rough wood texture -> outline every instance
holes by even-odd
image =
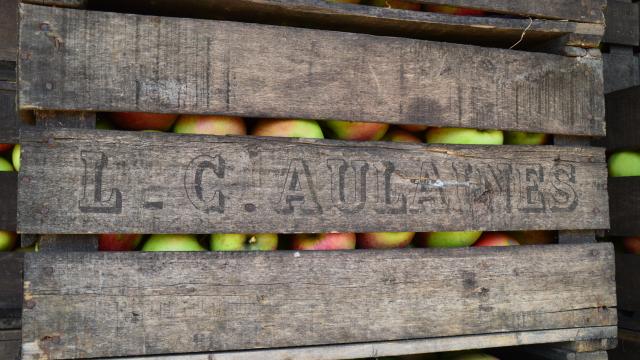
[[[579,58],[407,39],[241,23],[90,12],[23,5],[21,28],[20,102],[23,109],[113,111],[122,110],[156,112],[232,114],[255,117],[289,117],[354,120],[510,129],[566,134],[604,135],[604,102],[602,90],[601,59],[589,57]]]
[[[632,3],[628,0],[627,2],[618,0],[608,0],[607,7],[605,14],[606,22],[606,29],[603,40],[604,42],[623,45],[638,46],[640,38],[640,18],[637,3]]]
[[[19,321],[21,316],[22,302],[22,284],[23,253],[10,252],[0,252],[0,329],[10,329],[19,326]],[[0,359],[4,359],[1,355]]]
[[[13,81],[6,81],[0,80],[0,143],[17,143],[18,139],[18,130],[20,121],[16,109],[16,83]]]
[[[611,226],[609,231],[609,235],[616,236],[640,236],[640,198],[640,177],[622,177],[618,178],[609,178],[608,185]]]
[[[185,135],[137,132],[70,130],[22,130],[21,137],[23,158],[19,182],[19,230],[23,233],[96,233],[112,232],[139,233],[275,232],[280,233],[344,231],[366,232],[377,231],[514,230],[608,229],[608,212],[606,186],[607,175],[603,149],[561,147],[424,145],[377,142],[347,142],[331,140]]]
[[[532,356],[527,360],[608,360],[607,351],[602,351],[578,353],[567,350],[549,347],[533,347],[522,350]]]
[[[221,352],[206,354],[164,355],[154,356],[117,358],[129,360],[259,360],[267,359],[274,360],[325,360],[371,358],[377,358],[386,356],[419,354],[454,351],[466,349],[483,349],[488,346],[495,347],[541,343],[590,338],[597,338],[616,335],[616,327],[597,327],[591,328],[552,330],[462,336],[413,340],[378,342],[358,344],[333,345],[276,349]]]
[[[38,5],[51,6],[70,8],[82,8],[86,7],[88,0],[20,0],[24,3],[29,3]]]
[[[9,230],[14,231],[16,230],[17,212],[17,189],[18,173],[14,172],[0,172],[0,230]]]
[[[519,42],[518,49],[529,49],[537,44],[554,39],[560,39],[564,46],[569,45],[593,48],[598,46],[604,31],[603,24],[594,24],[536,19],[531,22],[528,18],[486,17],[457,16],[419,11],[403,11],[381,7],[334,3],[323,0],[182,0],[178,7],[175,0],[98,0],[91,2],[91,8],[107,11],[190,18],[201,18],[247,22],[321,29],[415,38],[508,48]],[[525,36],[521,39],[522,33],[526,29]]]
[[[632,254],[628,254],[616,253],[616,270],[617,292],[618,303],[620,309],[633,312],[640,312],[640,278],[638,274],[640,271],[640,256]]]
[[[609,244],[530,246],[508,248],[420,249],[384,251],[302,252],[283,251],[262,253],[84,253],[26,254],[23,324],[23,353],[29,360],[45,354],[52,358],[98,356],[114,356],[201,352],[425,338],[434,337],[616,325],[613,246]]]
[[[20,359],[21,335],[21,330],[0,330],[0,358],[4,360],[16,360]]]
[[[607,94],[605,98],[607,111],[606,116],[607,136],[604,144],[608,150],[633,149],[640,150],[640,86],[636,86]]]
[[[609,93],[630,87],[637,86],[640,84],[640,73],[638,56],[633,51],[633,47],[626,47],[610,45],[610,53],[603,53],[604,89],[605,93]]]
[[[18,0],[2,0],[0,3],[0,61],[16,61],[17,54],[18,34],[17,26],[18,22],[17,18],[18,8]]]
[[[617,348],[609,353],[609,360],[637,360],[640,353],[640,332],[636,332],[620,329],[618,334],[619,340],[619,344]]]

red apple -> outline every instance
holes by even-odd
[[[0,144],[0,153],[2,153],[12,149],[14,145],[12,144]]]
[[[414,135],[409,132],[399,129],[393,129],[384,136],[383,140],[388,141],[397,142],[401,142],[422,143],[421,139]]]
[[[398,9],[413,10],[417,11],[421,10],[421,4],[417,3],[413,3],[408,1],[396,0],[373,0],[369,3],[374,6],[392,8]]]
[[[323,132],[317,122],[313,120],[297,119],[262,119],[253,127],[252,135],[259,136],[285,137],[304,138],[324,138]]]
[[[132,251],[136,249],[142,239],[142,235],[138,234],[101,234],[99,237],[99,251]]]
[[[327,128],[329,128],[336,139],[344,140],[363,141],[376,141],[382,139],[389,127],[389,124],[383,123],[357,122],[334,120],[325,121]]]
[[[178,115],[170,114],[147,113],[129,112],[117,112],[109,114],[112,122],[122,129],[133,130],[154,130],[165,131],[169,130],[176,120]]]
[[[532,245],[551,244],[555,242],[555,231],[538,231],[512,231],[507,233],[521,245]]]
[[[192,134],[219,135],[246,135],[246,128],[243,119],[239,117],[229,116],[203,115],[181,115],[176,122],[173,130],[175,133]]]
[[[476,247],[499,246],[506,246],[521,245],[514,238],[506,233],[500,232],[484,232],[482,236],[472,246]]]
[[[406,124],[402,124],[397,126],[399,127],[410,132],[421,132],[427,130],[428,126],[429,125],[424,125]]]
[[[640,255],[640,237],[628,237],[623,239],[623,245],[626,251],[631,254]]]
[[[357,244],[358,248],[367,249],[378,249],[401,248],[407,247],[411,242],[414,237],[415,233],[411,232],[378,232],[376,233],[367,233],[357,234]]]
[[[356,243],[356,235],[353,233],[326,233],[324,234],[299,234],[294,236],[292,243],[292,250],[346,250],[355,249]]]
[[[483,12],[485,11],[472,9],[450,6],[442,5],[427,5],[426,10],[430,12],[442,13],[455,15],[470,16],[483,16],[487,13]]]

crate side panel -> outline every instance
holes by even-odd
[[[611,227],[609,234],[613,236],[640,236],[640,177],[619,177],[617,178],[609,178],[609,196]]]
[[[630,88],[610,93],[605,96],[607,109],[606,116],[607,129],[606,146],[608,150],[612,150],[631,149],[640,150],[640,120],[640,86],[636,86]]]

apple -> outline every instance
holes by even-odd
[[[0,153],[6,152],[7,151],[13,148],[14,145],[12,144],[0,144]]]
[[[210,237],[210,247],[212,251],[267,251],[276,250],[278,245],[278,234],[212,234]]]
[[[143,246],[141,251],[202,251],[207,250],[201,246],[195,235],[163,234],[156,234],[150,236]]]
[[[174,133],[190,134],[221,135],[246,135],[246,127],[243,119],[239,117],[229,116],[203,115],[181,115],[178,119],[174,126]]]
[[[16,233],[8,231],[0,230],[0,251],[9,251],[13,250],[16,245],[16,241],[17,237]]]
[[[375,233],[365,233],[357,234],[357,244],[358,248],[367,249],[378,249],[401,248],[408,247],[414,237],[415,233],[411,232],[377,232]]]
[[[453,352],[455,353],[446,354],[441,358],[448,360],[500,360],[493,356],[486,354],[478,352]]]
[[[113,130],[114,128],[113,124],[109,121],[107,119],[101,118],[96,120],[96,129],[101,130]]]
[[[398,9],[413,10],[421,10],[421,4],[398,0],[373,0],[369,3],[374,6],[393,8]]]
[[[626,251],[631,254],[640,255],[640,237],[627,237],[623,239],[623,245]]]
[[[382,139],[386,141],[399,142],[404,142],[421,143],[422,141],[418,137],[414,135],[409,132],[399,129],[393,129],[387,133]]]
[[[506,246],[521,245],[513,237],[506,233],[500,232],[484,232],[480,238],[472,245],[475,247],[500,246]]]
[[[521,245],[534,245],[551,244],[555,242],[555,231],[543,231],[537,230],[535,231],[512,231],[507,233]]]
[[[13,149],[12,152],[12,160],[13,166],[15,169],[15,171],[19,171],[21,166],[21,146],[20,144],[16,144]]]
[[[99,237],[99,251],[132,251],[136,249],[140,243],[143,235],[137,234],[101,234]]]
[[[0,172],[13,172],[14,170],[14,168],[10,162],[2,157],[0,157]]]
[[[328,129],[329,128],[336,139],[344,140],[365,141],[376,141],[382,139],[389,127],[389,124],[381,123],[360,122],[356,122],[336,120],[329,120],[325,122]]]
[[[436,144],[466,144],[489,145],[503,145],[503,135],[502,131],[496,130],[481,130],[465,128],[430,128],[426,134],[427,143]]]
[[[295,235],[292,241],[292,250],[348,250],[355,249],[356,245],[356,237],[355,233],[325,233],[323,234],[299,234]]]
[[[432,232],[420,234],[420,240],[419,242],[422,247],[439,248],[462,247],[468,247],[475,243],[482,235],[482,231],[457,231],[453,232]]]
[[[178,115],[170,114],[149,113],[129,112],[116,112],[109,115],[114,124],[121,128],[129,130],[156,130],[165,131],[169,130],[176,120]]]
[[[609,176],[614,177],[625,177],[640,176],[640,152],[630,151],[621,151],[615,153],[609,157],[608,165],[609,171]]]
[[[511,145],[542,145],[547,143],[549,139],[549,135],[542,133],[532,133],[517,131],[512,131],[504,133],[504,143]]]
[[[442,5],[427,5],[426,10],[430,12],[442,13],[455,15],[470,16],[483,16],[487,13],[483,12],[485,11],[472,9],[450,6]]]
[[[253,127],[252,135],[259,136],[289,137],[298,138],[315,138],[320,139],[324,138],[323,132],[317,122],[313,120],[297,119],[262,119]]]
[[[399,127],[410,132],[421,132],[427,130],[428,126],[428,125],[405,124],[401,124],[397,126]]]

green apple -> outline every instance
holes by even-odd
[[[13,149],[12,154],[12,160],[13,166],[15,169],[15,171],[19,171],[21,166],[21,148],[20,144],[16,144]]]
[[[391,8],[410,10],[417,10],[415,11],[421,10],[421,4],[417,3],[413,3],[408,1],[396,0],[371,0],[370,3],[371,5],[375,6]]]
[[[141,251],[202,251],[207,250],[201,246],[195,235],[160,234],[156,234],[150,236],[143,246]]]
[[[488,145],[503,145],[503,135],[502,131],[496,130],[481,130],[465,128],[430,128],[426,134],[427,143],[436,144],[465,144]]]
[[[357,244],[358,248],[367,249],[378,249],[401,248],[408,247],[414,237],[415,233],[411,232],[378,232],[376,233],[365,233],[357,234]]]
[[[612,177],[625,177],[640,176],[640,152],[630,151],[621,151],[615,153],[611,155],[608,162],[609,174]]]
[[[313,120],[297,119],[262,119],[253,127],[252,135],[259,136],[284,137],[303,138],[316,138],[320,139],[324,138],[323,132],[317,122]]]
[[[0,251],[9,251],[13,250],[16,245],[16,241],[17,237],[16,233],[8,231],[0,230]]]
[[[325,122],[326,127],[329,129],[336,139],[359,141],[374,141],[381,140],[389,128],[389,124],[382,123],[362,122],[356,122],[336,120],[329,120]]]
[[[101,118],[96,120],[96,129],[101,130],[113,130],[114,128],[113,124],[109,121],[107,119]]]
[[[0,172],[13,172],[14,170],[14,168],[10,162],[2,157],[0,157]]]
[[[210,239],[210,247],[212,251],[267,251],[276,250],[278,245],[278,234],[211,234]]]
[[[227,135],[246,135],[246,128],[243,119],[239,117],[229,116],[203,115],[181,115],[178,119],[174,126],[174,133],[193,134],[218,135],[220,136]]]
[[[540,133],[532,133],[517,131],[509,131],[504,134],[504,143],[511,145],[542,145],[547,143],[549,138],[548,134]]]
[[[421,242],[424,247],[436,248],[467,247],[473,245],[481,236],[483,232],[481,231],[457,231],[455,232],[434,232],[424,233],[420,236],[422,237]]]

